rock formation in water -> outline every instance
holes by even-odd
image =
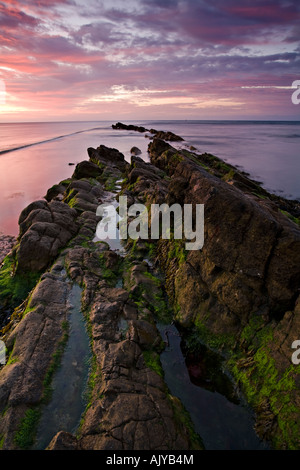
[[[168,135],[156,131],[149,147],[151,163],[145,163],[139,156],[133,156],[130,165],[118,150],[102,146],[88,149],[89,159],[78,164],[71,179],[63,181],[48,190],[45,200],[34,202],[23,211],[19,218],[20,232],[17,242],[0,272],[0,285],[6,285],[5,295],[0,293],[0,302],[16,307],[9,318],[5,315],[2,336],[8,351],[8,362],[0,371],[0,436],[3,449],[30,448],[34,441],[34,431],[45,402],[51,398],[51,382],[67,340],[68,294],[73,282],[83,287],[82,310],[88,324],[93,357],[88,403],[76,436],[61,429],[49,444],[49,449],[157,449],[199,449],[203,447],[180,401],[171,394],[164,380],[159,357],[165,345],[156,327],[156,319],[171,315],[185,338],[193,336],[224,354],[224,361],[256,413],[256,428],[260,437],[269,440],[274,448],[299,449],[299,368],[291,362],[293,341],[298,339],[300,328],[300,231],[299,226],[300,204],[270,194],[240,171],[210,154],[199,155],[190,150],[177,150],[166,142]],[[106,242],[94,240],[97,222],[96,210],[120,181],[123,186],[119,194],[127,197],[128,204],[205,204],[204,244],[201,250],[186,251],[185,240],[171,239],[127,241],[125,253],[113,251]],[[163,283],[148,262],[148,258],[165,274]],[[136,126],[127,126],[117,123],[114,128],[147,132]]]
[[[149,130],[142,126],[131,125],[127,125],[119,122],[112,126],[113,129],[122,130],[128,130],[135,131],[141,133],[150,132],[151,135],[152,133],[152,137],[158,138],[167,141],[183,141],[184,139],[170,131],[159,131],[153,128]]]

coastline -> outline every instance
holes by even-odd
[[[269,194],[257,183],[231,165],[208,153],[199,155],[190,150],[177,150],[168,143],[168,134],[159,134],[149,144],[151,163],[145,163],[137,156],[133,156],[130,165],[117,150],[104,147],[88,149],[89,160],[78,163],[72,176],[49,189],[45,201],[37,201],[24,210],[20,217],[19,245],[14,247],[10,260],[19,275],[38,274],[21,306],[14,311],[2,333],[9,352],[9,364],[0,371],[0,382],[7,391],[0,404],[6,408],[14,393],[21,406],[10,409],[0,425],[4,448],[14,448],[28,409],[39,409],[45,392],[36,382],[34,376],[20,366],[31,350],[30,341],[38,322],[43,330],[47,318],[60,310],[67,319],[66,294],[68,280],[82,285],[85,314],[89,322],[97,375],[93,385],[92,398],[81,425],[79,438],[60,431],[49,445],[50,449],[105,449],[111,444],[115,450],[126,444],[130,450],[145,445],[152,449],[153,442],[146,437],[150,431],[146,424],[148,419],[153,419],[157,428],[155,445],[161,448],[168,445],[172,448],[201,449],[202,445],[178,399],[165,389],[159,358],[164,346],[155,325],[155,316],[170,313],[161,295],[166,290],[173,317],[187,343],[196,335],[199,340],[229,356],[228,365],[257,414],[257,431],[262,438],[272,441],[275,448],[297,448],[297,428],[291,425],[300,399],[292,385],[298,380],[296,370],[289,362],[289,343],[299,323],[299,301],[297,290],[300,231],[299,227],[300,203]],[[206,203],[206,241],[202,252],[187,253],[179,240],[160,240],[154,245],[144,241],[128,242],[125,263],[120,254],[108,249],[106,244],[93,242],[97,222],[96,207],[109,193],[127,195],[129,202],[166,203]],[[41,352],[48,343],[49,353],[43,352],[43,361],[32,363],[45,376],[64,330],[61,318],[47,342],[42,336],[37,339]],[[165,275],[163,283],[159,282],[147,263],[150,253]],[[20,390],[10,390],[12,373],[27,386]],[[127,420],[138,421],[140,427],[130,431],[124,439]],[[25,395],[30,392],[33,406],[24,410]],[[163,416],[157,416],[154,411],[158,402],[164,410]],[[136,414],[136,393],[140,394],[140,414]],[[51,311],[52,291],[59,295]],[[7,432],[13,415],[16,422],[15,428]],[[7,251],[15,240],[6,238]],[[167,433],[167,417],[173,423]],[[99,420],[105,424],[101,431],[97,424]],[[136,439],[127,442],[131,431]],[[68,276],[58,275],[65,269]],[[160,428],[159,419],[166,423]],[[122,179],[121,189],[116,183]],[[41,312],[38,320],[35,311]]]
[[[0,232],[18,236],[18,216],[26,205],[35,200],[44,196],[48,188],[60,180],[71,177],[73,169],[68,163],[76,164],[85,158],[86,150],[89,146],[97,147],[101,142],[108,147],[116,147],[125,155],[125,159],[130,163],[130,150],[135,144],[143,151],[141,156],[145,161],[149,161],[147,150],[149,141],[144,135],[152,136],[149,131],[145,134],[128,130],[118,131],[111,129],[111,120],[87,123],[35,124],[34,131],[37,137],[34,141],[38,142],[54,135],[55,141],[38,145],[28,149],[19,150],[11,154],[2,155],[0,159],[1,186],[0,203]],[[169,130],[183,137],[186,141],[173,143],[176,147],[189,149],[192,144],[199,154],[207,152],[219,157],[225,162],[247,172],[249,177],[263,182],[262,186],[270,192],[291,200],[300,198],[297,176],[300,172],[298,154],[299,124],[288,125],[261,123],[255,124],[216,122],[152,121],[138,121],[138,127],[143,126],[149,130],[153,128]],[[25,124],[19,124],[10,129],[10,144],[13,140],[13,134],[17,135],[20,144],[26,143],[30,136]],[[76,135],[76,131],[86,131]],[[46,173],[43,168],[49,168]],[[5,134],[2,141],[4,146]],[[29,170],[34,166],[34,171]],[[67,135],[59,139],[57,137]],[[44,128],[48,129],[46,134]],[[71,132],[72,136],[67,137]]]

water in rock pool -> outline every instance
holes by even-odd
[[[161,355],[161,361],[164,372],[165,380],[171,393],[179,398],[187,411],[190,415],[196,432],[200,435],[206,450],[268,450],[268,445],[260,440],[254,430],[254,416],[241,397],[237,397],[230,379],[217,364],[219,360],[218,356],[202,346],[202,351],[196,354],[186,351],[184,355],[181,348],[182,338],[174,325],[168,325],[156,324],[166,344],[165,350]]]

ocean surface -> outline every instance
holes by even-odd
[[[147,150],[149,140],[145,135],[133,131],[113,130],[112,126],[116,121],[94,121],[88,122],[13,123],[0,124],[0,232],[12,235],[18,235],[18,219],[21,211],[31,202],[44,197],[48,188],[64,179],[72,176],[74,165],[83,160],[88,160],[87,148],[101,145],[116,148],[124,154],[127,161],[130,161],[130,149],[134,146],[140,147],[144,160],[149,161]],[[200,152],[212,153],[227,162],[249,173],[251,177],[261,182],[266,189],[289,199],[300,199],[300,122],[274,121],[121,121],[127,124],[134,124],[159,130],[171,131],[184,138],[184,142],[173,145],[179,147],[188,147],[192,145]]]

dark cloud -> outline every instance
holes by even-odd
[[[175,8],[178,6],[179,2],[179,0],[144,0],[140,3],[148,7],[157,7],[165,9],[171,8]]]
[[[299,2],[290,2],[282,0],[244,0],[243,2],[236,0],[228,0],[224,2],[220,0],[214,0],[213,4],[220,9],[237,18],[241,21],[268,24],[283,24],[298,21],[300,9],[299,6]]]
[[[31,27],[35,27],[38,23],[37,19],[34,17],[25,13],[19,9],[12,7],[8,8],[0,2],[0,27],[7,31],[13,30],[19,28]]]

